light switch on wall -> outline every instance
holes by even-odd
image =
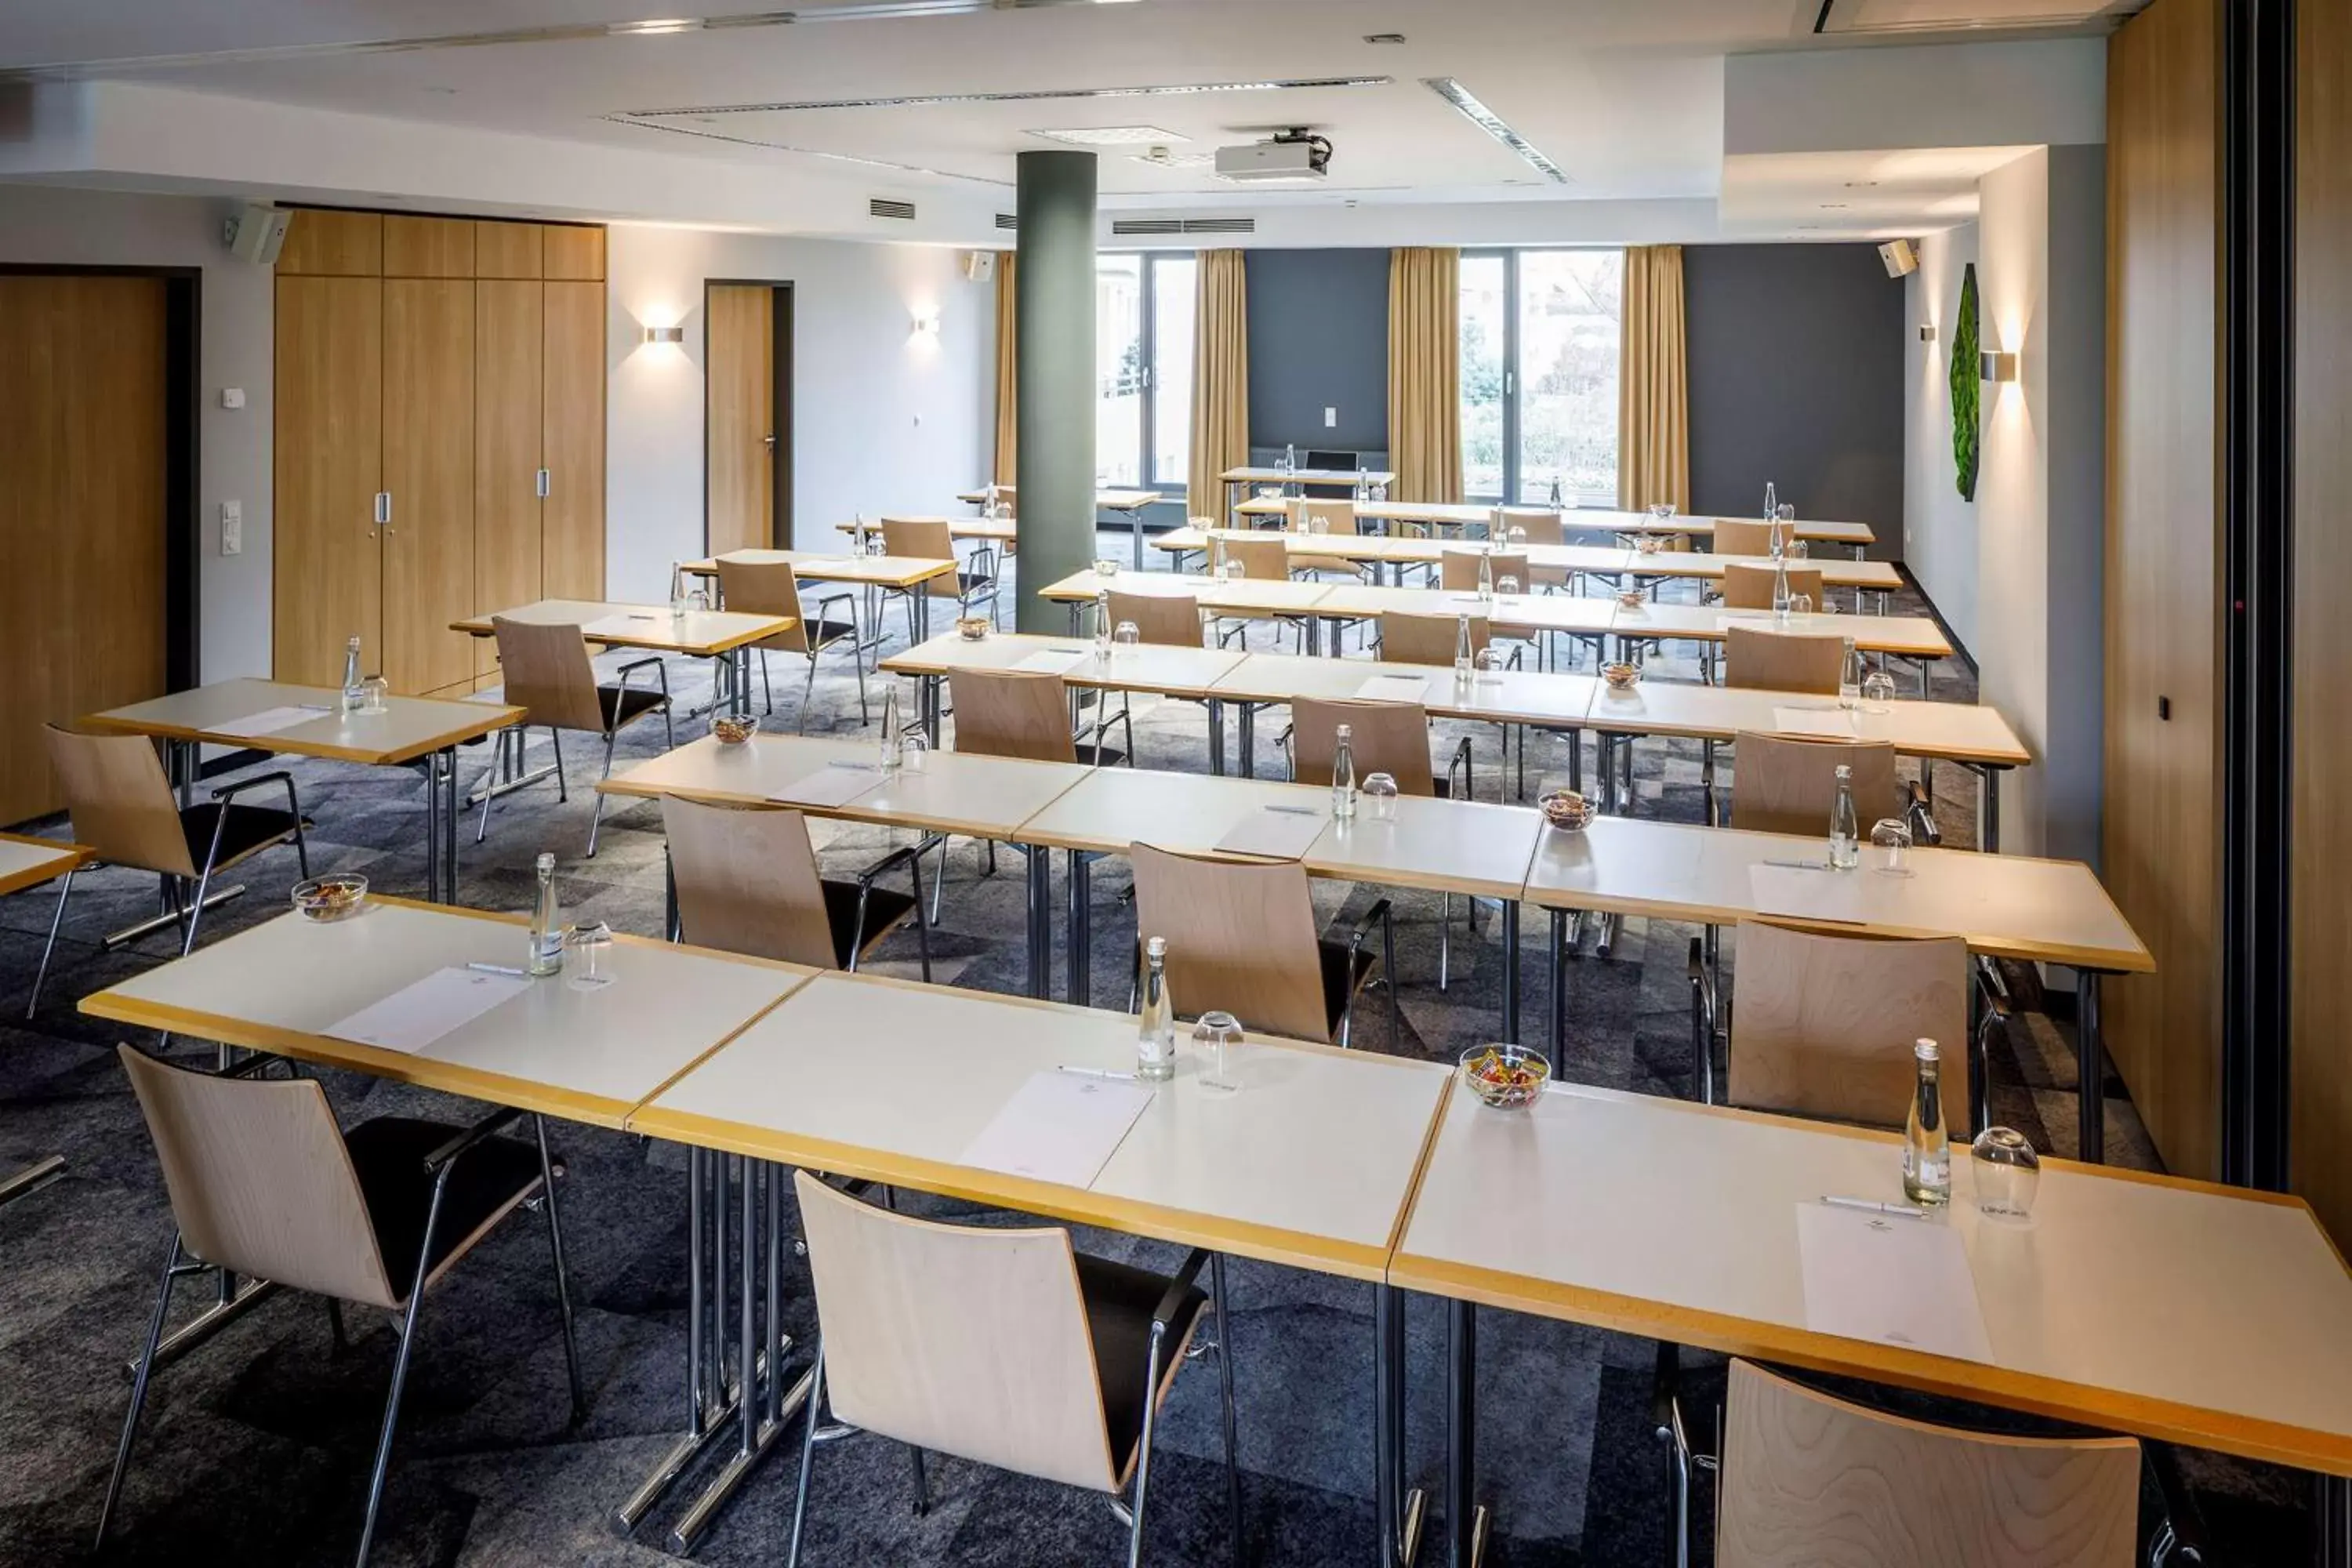
[[[226,410],[242,410],[246,405],[246,393],[242,387],[224,387],[220,395],[220,406]]]
[[[1337,407],[1326,406],[1324,410],[1324,426],[1328,428],[1335,428],[1337,422]]]
[[[220,506],[220,552],[224,557],[241,554],[242,508],[239,500],[226,500]]]

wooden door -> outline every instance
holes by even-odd
[[[765,285],[720,285],[708,290],[707,395],[707,549],[712,553],[773,545],[773,342],[772,289]]]
[[[362,637],[363,667],[371,672],[382,670],[382,542],[373,514],[382,475],[383,285],[376,278],[291,275],[277,279],[273,539],[273,665],[277,679],[340,686],[347,638]]]
[[[542,505],[542,593],[549,597],[601,600],[604,595],[605,534],[605,293],[602,281],[551,281],[543,284],[543,376],[541,460],[549,474],[548,493]]]
[[[533,281],[485,280],[476,283],[476,395],[474,483],[475,580],[472,610],[478,615],[525,605],[542,597],[541,506],[537,480],[541,464],[542,334],[541,283]],[[476,669],[485,675],[495,666],[495,645],[488,639],[476,639]]]
[[[158,278],[0,277],[0,552],[7,564],[0,578],[0,825],[13,825],[58,809],[64,800],[50,773],[40,729],[98,710],[162,694],[165,681],[166,544],[166,291]]]
[[[383,538],[383,673],[395,691],[422,694],[470,682],[475,666],[471,639],[447,628],[474,609],[475,283],[470,280],[387,279],[383,286],[383,473],[392,510]]]

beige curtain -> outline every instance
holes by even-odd
[[[1690,508],[1687,391],[1683,256],[1680,246],[1630,247],[1624,253],[1621,346],[1619,506],[1629,510],[1672,500],[1686,512]]]
[[[1390,494],[1402,501],[1455,502],[1462,499],[1458,251],[1450,248],[1402,247],[1392,250],[1390,287],[1388,378],[1389,466],[1398,476]]]
[[[1213,516],[1223,521],[1223,472],[1248,462],[1248,357],[1244,254],[1237,248],[1197,253],[1196,311],[1188,478],[1188,515]]]
[[[997,254],[995,279],[996,327],[996,426],[994,449],[993,483],[1009,486],[1016,483],[1017,437],[1017,297],[1015,282],[1016,254],[1007,250]]]

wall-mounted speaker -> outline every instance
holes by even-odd
[[[995,252],[987,250],[973,250],[965,253],[962,261],[963,274],[968,280],[977,283],[986,283],[993,280],[996,258]]]
[[[255,265],[275,265],[280,254],[290,225],[290,212],[259,205],[248,205],[239,216],[226,221],[224,239],[234,256]]]
[[[1880,257],[1889,278],[1902,278],[1916,270],[1918,266],[1916,252],[1913,243],[1906,239],[1895,239],[1878,247]]]

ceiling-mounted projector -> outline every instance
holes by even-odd
[[[1301,128],[1279,132],[1273,139],[1245,145],[1217,148],[1213,171],[1219,178],[1234,182],[1318,181],[1326,177],[1331,153],[1331,142]]]

